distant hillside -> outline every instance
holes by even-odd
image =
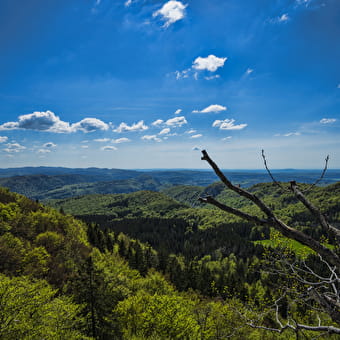
[[[6,187],[13,191],[34,199],[60,199],[82,195],[89,194],[126,193],[142,190],[162,191],[179,201],[187,203],[193,206],[197,206],[196,198],[199,193],[217,195],[221,190],[220,184],[212,184],[218,180],[213,171],[187,170],[155,170],[143,171],[112,169],[101,169],[97,168],[79,169],[38,167],[32,168],[0,169],[0,186]],[[270,181],[268,174],[263,171],[252,171],[225,171],[232,182],[243,187],[250,187],[256,184]],[[315,170],[288,170],[284,171],[272,171],[278,181],[286,182],[293,180],[304,183],[312,183],[320,176],[320,172]],[[325,185],[333,183],[340,179],[340,170],[329,170],[320,184]]]

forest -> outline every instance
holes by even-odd
[[[217,182],[207,186],[173,185],[158,191],[143,190],[125,193],[92,194],[56,199],[44,200],[44,204],[4,188],[0,188],[0,339],[250,339],[339,339],[340,330],[336,318],[339,308],[331,313],[321,303],[308,298],[308,283],[319,285],[324,292],[328,283],[337,293],[340,284],[337,270],[309,247],[286,237],[270,226],[248,221],[198,200],[199,197],[211,197],[225,206],[231,206],[260,220],[264,216],[257,205]],[[282,183],[278,186],[271,182],[252,185],[248,191],[267,205],[280,220],[318,242],[335,254],[339,254],[338,241],[331,233],[326,233],[318,221],[289,188],[289,184]],[[324,186],[298,185],[305,195],[337,229],[340,224],[340,182]],[[329,270],[331,274],[329,281],[325,275]]]

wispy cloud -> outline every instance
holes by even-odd
[[[2,150],[8,153],[17,153],[22,151],[26,149],[26,147],[21,145],[18,143],[8,143],[6,146],[8,147]]]
[[[184,133],[191,134],[195,133],[198,131],[194,129],[191,129],[187,131]]]
[[[222,138],[222,141],[230,141],[232,138],[232,136],[229,136]]]
[[[52,151],[48,149],[39,149],[37,152],[37,153],[42,154],[50,153]]]
[[[161,9],[158,10],[153,13],[153,17],[161,16],[163,21],[165,22],[164,25],[165,28],[169,27],[172,24],[180,20],[184,19],[186,12],[185,10],[188,5],[183,4],[181,1],[177,1],[171,0],[164,4]]]
[[[173,113],[177,115],[181,113],[182,111],[182,109],[178,109]]]
[[[105,146],[101,147],[101,150],[104,151],[114,151],[118,149],[114,146],[106,145],[108,146]]]
[[[208,76],[204,77],[204,79],[209,80],[217,79],[220,78],[220,75],[211,75],[213,76]]]
[[[126,137],[122,138],[114,139],[113,138],[112,143],[119,144],[128,142],[132,141],[128,138],[124,138]]]
[[[191,112],[196,113],[219,113],[227,110],[227,107],[221,105],[215,104],[214,104],[207,107],[202,110],[194,110]]]
[[[120,123],[119,127],[113,130],[115,132],[120,133],[125,132],[144,131],[148,129],[149,128],[145,125],[143,120],[142,120],[137,123],[134,123],[134,124],[130,126],[128,125],[124,122]]]
[[[190,138],[194,139],[199,138],[203,136],[202,134],[198,134],[190,136]]]
[[[245,75],[249,75],[254,72],[254,70],[250,68],[247,68],[246,73],[245,71]]]
[[[338,120],[334,118],[324,118],[320,120],[320,123],[323,124],[331,124],[336,122]]]
[[[0,143],[3,143],[7,141],[8,139],[8,137],[6,136],[0,136]]]
[[[212,125],[213,127],[217,127],[221,130],[240,130],[245,128],[246,126],[247,128],[247,124],[240,124],[236,125],[234,124],[235,120],[233,119],[226,119],[224,120],[215,120],[213,124]]]
[[[95,142],[109,142],[110,140],[110,138],[102,138],[98,139],[94,139]]]

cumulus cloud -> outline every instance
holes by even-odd
[[[218,68],[223,67],[225,62],[228,58],[220,58],[213,55],[209,55],[209,56],[205,58],[199,57],[196,58],[193,63],[193,68],[197,70],[207,70],[211,72],[215,72]]]
[[[177,109],[174,114],[178,115],[179,114],[182,112],[182,109]]]
[[[141,137],[142,140],[153,141],[159,142],[163,141],[161,139],[156,136],[158,135],[145,135]]]
[[[129,142],[132,141],[128,138],[120,138],[116,139],[113,139],[112,142],[113,143],[117,144]]]
[[[164,124],[164,121],[160,119],[158,119],[151,124],[154,126],[158,126],[162,124],[163,122]]]
[[[121,133],[124,132],[130,132],[139,131],[143,131],[148,129],[149,128],[145,125],[143,120],[142,120],[137,123],[134,123],[134,124],[130,126],[128,125],[124,122],[121,123],[118,128],[113,130],[115,132]]]
[[[227,107],[221,105],[215,104],[207,107],[202,110],[197,110],[191,111],[194,113],[217,113],[228,110],[227,109]]]
[[[0,136],[0,143],[3,143],[7,141],[8,139],[8,137],[6,136]]]
[[[44,144],[43,143],[43,147],[48,148],[55,148],[57,145],[52,142],[48,142]]]
[[[334,118],[324,118],[320,120],[320,123],[323,124],[331,124],[336,122],[338,120]]]
[[[203,136],[202,134],[195,134],[197,135],[192,135],[190,138],[194,139],[199,138]]]
[[[17,122],[8,122],[0,125],[0,130],[12,130],[17,129],[30,130],[50,132],[59,133],[69,133],[79,131],[88,132],[92,132],[98,130],[107,130],[109,126],[105,123],[98,119],[94,118],[86,118],[79,122],[72,125],[68,122],[63,121],[51,111],[47,111],[45,112],[32,112],[34,113],[19,116]]]
[[[213,124],[212,125],[213,127],[217,127],[221,130],[240,130],[246,127],[248,125],[246,124],[242,124],[236,125],[234,124],[235,120],[233,119],[227,119],[223,120],[215,120]]]
[[[101,150],[104,151],[113,151],[118,149],[114,146],[106,145],[108,146],[105,146],[101,147]]]
[[[158,10],[153,13],[153,17],[160,16],[161,16],[164,21],[165,21],[164,26],[164,27],[168,27],[172,24],[184,18],[186,13],[185,12],[187,5],[185,5],[180,1],[170,0],[162,6],[162,8]]]
[[[171,131],[170,128],[165,128],[159,132],[159,135],[162,135],[167,134]]]
[[[170,119],[169,119],[164,123],[169,126],[173,126],[176,127],[174,126],[180,127],[185,124],[187,124],[187,122],[184,116],[179,116],[181,117],[177,117]]]
[[[8,122],[4,124],[0,125],[0,130],[4,130],[23,129],[32,130],[53,132],[60,133],[68,133],[73,131],[69,123],[60,120],[60,118],[50,111],[44,112],[32,112],[34,113],[19,116],[18,121],[16,122]]]
[[[6,144],[7,148],[3,149],[5,152],[10,153],[17,153],[22,151],[26,149],[26,147],[21,145],[18,143],[10,143]]]
[[[100,120],[96,118],[86,118],[75,124],[72,124],[71,128],[75,131],[82,131],[86,133],[93,132],[99,130],[104,130],[104,131],[109,129],[109,125]]]

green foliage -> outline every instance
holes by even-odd
[[[32,281],[25,277],[10,278],[0,273],[0,296],[1,300],[0,317],[0,338],[8,340],[27,339],[48,339],[52,340],[59,339],[86,339],[87,337],[81,332],[82,322],[78,315],[81,307],[73,303],[70,298],[62,296],[55,297],[56,293],[45,281]]]

